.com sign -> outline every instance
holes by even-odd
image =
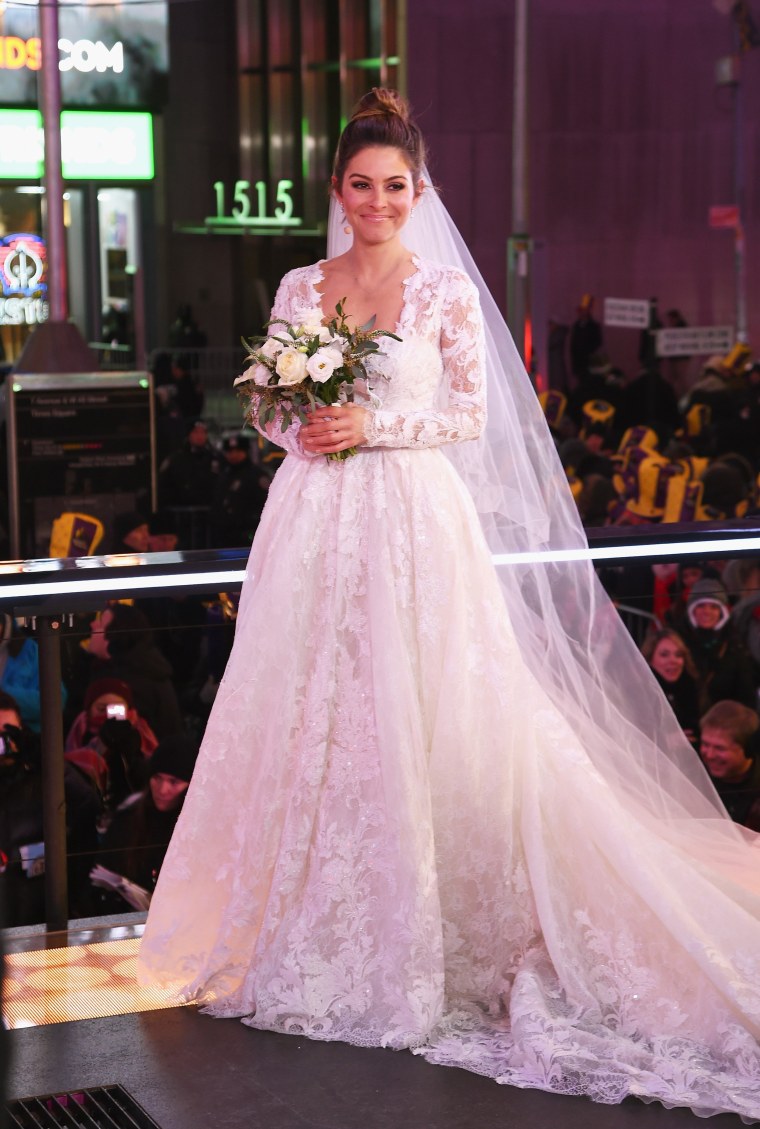
[[[110,48],[100,41],[96,42],[84,39],[75,42],[62,38],[57,43],[62,56],[59,62],[59,70],[63,72],[73,70],[84,73],[95,71],[102,73],[110,70],[116,73],[122,73],[124,69],[124,57],[123,44],[119,41]]]
[[[124,51],[122,41],[117,41],[111,48],[102,42],[83,39],[73,41],[67,38],[59,38],[58,45],[60,54],[59,67],[60,72],[74,71],[85,73],[95,72],[102,73],[109,71],[121,74],[124,70]],[[37,36],[26,39],[13,35],[0,37],[0,70],[40,70],[42,63],[41,41]]]

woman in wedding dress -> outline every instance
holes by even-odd
[[[760,1119],[760,849],[757,838],[730,822],[652,676],[581,554],[584,537],[536,399],[494,304],[426,177],[421,136],[399,96],[381,89],[365,96],[343,134],[336,157],[328,259],[285,276],[272,315],[293,322],[315,306],[328,318],[340,298],[355,325],[373,316],[402,340],[382,339],[365,404],[322,409],[274,439],[290,452],[276,475],[250,556],[233,651],[214,705],[193,780],[154,895],[141,950],[141,977],[254,1027],[364,1045],[411,1049],[436,1063],[460,1066],[508,1083],[616,1102],[631,1094],[707,1114],[728,1110]],[[324,456],[354,446],[359,453],[341,462]]]

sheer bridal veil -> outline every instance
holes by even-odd
[[[535,558],[540,551],[586,548],[586,538],[554,444],[532,386],[504,320],[475,263],[425,171],[425,190],[402,236],[409,249],[422,258],[463,270],[477,286],[485,325],[487,352],[488,425],[479,440],[443,448],[470,489],[493,555],[526,553],[526,561],[497,566],[507,609],[523,657],[552,704],[579,738],[587,760],[576,768],[602,778],[611,804],[622,802],[629,813],[688,850],[690,854],[709,855],[710,863],[730,868],[735,881],[746,862],[748,885],[758,888],[756,851],[742,851],[741,840],[755,838],[729,820],[697,755],[680,728],[661,690],[588,561],[542,561]],[[330,207],[327,251],[328,259],[346,251],[352,239],[343,232],[339,208],[333,198]]]

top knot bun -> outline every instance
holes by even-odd
[[[351,121],[371,116],[384,115],[396,115],[406,126],[410,124],[411,116],[409,104],[398,92],[387,88],[372,88],[359,102],[352,116]]]
[[[379,87],[374,88],[361,98],[341,136],[336,153],[333,170],[334,181],[340,188],[349,161],[362,149],[373,146],[386,146],[396,148],[402,152],[416,184],[421,177],[425,159],[425,147],[421,132],[412,117],[408,101],[394,90]]]

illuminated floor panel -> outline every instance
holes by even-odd
[[[139,938],[7,954],[5,959],[4,1014],[7,1027],[19,1028],[150,1011],[177,1006],[176,998],[167,990],[142,988],[137,984],[136,969]]]

